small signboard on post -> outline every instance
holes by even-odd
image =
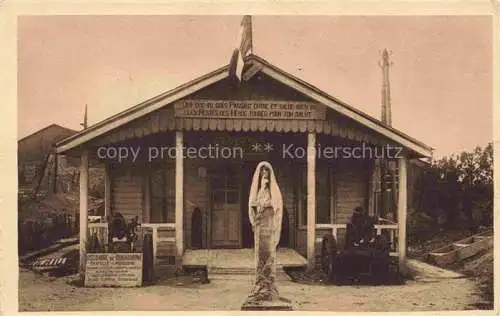
[[[134,287],[142,285],[142,275],[143,253],[88,253],[86,258],[85,283],[85,287],[106,287],[110,286],[123,287]]]

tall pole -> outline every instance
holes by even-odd
[[[382,93],[381,106],[382,104],[381,111],[381,119],[382,123],[388,126],[392,126],[391,99],[390,86],[389,73],[389,69],[392,64],[389,58],[389,53],[387,49],[384,49],[382,56],[382,62],[380,66],[382,70]]]
[[[316,251],[315,247],[316,239],[316,133],[309,133],[307,143],[307,252],[308,270],[311,271],[315,268],[315,261]]]
[[[89,155],[88,150],[83,150],[81,156],[81,160],[79,178],[79,194],[80,192],[79,201],[79,237],[80,241],[79,246],[79,273],[83,283],[85,278],[86,260],[87,230],[88,222],[88,195],[89,173]],[[82,125],[83,129],[87,129],[87,105],[85,105],[84,119]]]
[[[86,256],[87,232],[88,216],[88,181],[89,175],[88,171],[89,165],[89,155],[88,150],[83,150],[81,155],[80,176],[80,185],[79,208],[79,240],[80,238],[79,248],[80,252],[79,271],[82,282],[85,278]]]
[[[398,214],[397,218],[398,226],[398,259],[399,271],[405,275],[406,269],[406,233],[407,211],[407,158],[404,156],[398,159],[399,165],[399,170],[400,176],[399,183],[398,206]]]
[[[184,137],[182,131],[176,131],[176,145],[175,168],[175,184],[176,188],[175,197],[175,235],[177,255],[176,254],[177,260],[176,261],[177,269],[181,268],[182,259],[184,244],[183,237],[184,239],[183,226],[184,204],[184,199],[183,195],[184,191],[184,172],[183,149]]]
[[[385,159],[382,163],[382,182],[381,180],[382,188],[382,211],[386,213],[390,212],[394,213],[397,206],[397,182],[396,163]],[[381,110],[381,122],[385,125],[391,127],[392,125],[392,107],[391,100],[390,77],[390,67],[393,64],[390,60],[390,56],[388,50],[384,49],[382,56],[382,61],[380,65],[382,72]],[[387,184],[390,177],[391,187]],[[390,189],[390,195],[387,194]]]

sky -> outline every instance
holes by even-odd
[[[253,16],[253,53],[375,118],[380,119],[382,75],[379,65],[382,49],[390,50],[393,64],[390,70],[393,127],[433,147],[436,158],[485,145],[492,140],[492,36],[491,17],[474,16]],[[227,64],[236,45],[241,16],[21,16],[18,21],[18,139],[53,123],[79,130],[87,103],[89,124],[94,124],[114,114]]]

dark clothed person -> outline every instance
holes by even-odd
[[[370,263],[375,255],[375,245],[374,226],[375,222],[361,207],[357,207],[354,211],[347,225],[347,232],[345,248],[343,256],[344,265],[348,276],[356,277],[360,272],[366,272]]]
[[[346,243],[345,248],[350,249],[356,246],[363,244],[367,244],[373,241],[374,236],[373,234],[375,221],[359,207],[354,210],[354,211],[347,225],[347,230]]]

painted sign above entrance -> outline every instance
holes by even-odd
[[[238,119],[260,119],[273,120],[280,119],[311,120],[325,120],[325,108],[323,105],[311,102],[281,101],[255,100],[182,100],[175,104],[175,117],[184,118],[216,118],[225,119],[229,118]]]

